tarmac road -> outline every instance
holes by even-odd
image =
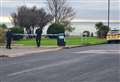
[[[54,52],[50,52],[33,54],[21,57],[13,58],[6,58],[0,59],[0,82],[120,82],[120,44],[106,44],[102,45],[92,46],[87,47],[83,47],[70,49],[66,49]]]

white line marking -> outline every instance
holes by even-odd
[[[87,53],[100,54],[106,54],[115,53],[113,54],[117,53],[115,54],[120,54],[120,50],[89,50],[85,51],[75,52],[73,53]]]
[[[57,63],[52,64],[39,67],[30,69],[27,69],[22,71],[9,74],[8,76],[13,76],[21,74],[30,72],[38,70],[40,70],[48,68],[57,66],[66,64],[70,64],[71,63],[80,61],[80,58],[77,58],[73,60],[64,61]]]
[[[85,59],[86,58],[93,56],[102,54],[106,53],[107,54],[112,52],[113,53],[120,53],[120,51],[118,50],[86,50],[88,51],[74,52],[72,53],[96,53],[98,54],[93,54],[85,56],[82,57],[69,60],[62,61],[48,65],[37,67],[29,69],[28,69],[21,71],[9,74],[7,75],[9,76],[13,76],[20,75],[21,74],[30,72],[39,70],[46,69],[52,67],[58,66],[66,64],[69,64],[81,61]]]

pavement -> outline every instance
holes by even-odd
[[[56,51],[62,49],[61,47],[53,47],[55,46],[51,47],[53,46],[47,47],[41,47],[39,48],[31,46],[13,46],[12,49],[8,49],[4,48],[4,47],[3,45],[0,49],[0,57],[16,57],[23,56],[35,53],[39,53],[52,51]]]
[[[18,45],[14,45],[13,44],[12,49],[6,49],[5,46],[0,46],[0,57],[18,57],[27,55],[35,53],[40,53],[53,51],[57,51],[63,49],[67,49],[79,47],[83,47],[81,46],[76,46],[74,45],[62,47],[52,46],[43,46],[39,48],[32,46],[28,46]]]
[[[23,56],[19,57],[9,58],[0,58],[0,82],[120,82],[120,44],[102,44],[104,45],[89,46],[85,47],[81,47],[68,49],[64,49],[56,51],[47,52],[41,53],[36,53]]]

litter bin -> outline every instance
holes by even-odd
[[[65,39],[64,34],[58,34],[57,43],[58,46],[65,46]]]

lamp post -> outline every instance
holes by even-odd
[[[108,27],[110,27],[110,0],[108,0]]]

